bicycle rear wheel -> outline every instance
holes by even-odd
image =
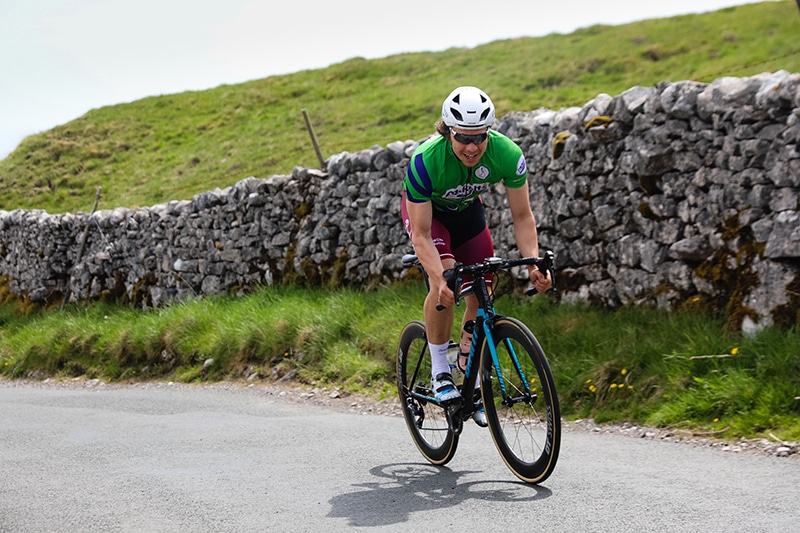
[[[397,367],[398,389],[403,412],[407,427],[418,449],[429,462],[436,465],[443,465],[450,461],[456,452],[459,437],[449,426],[443,408],[432,401],[428,401],[418,396],[432,398],[431,381],[431,364],[424,323],[417,321],[411,321],[403,329],[398,346]]]
[[[506,317],[497,320],[492,330],[494,345],[485,339],[481,349],[482,359],[481,392],[490,432],[497,448],[509,469],[522,480],[528,483],[541,483],[554,471],[560,448],[561,430],[559,405],[554,382],[546,357],[536,338],[524,324],[515,319]]]

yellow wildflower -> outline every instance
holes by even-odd
[[[730,353],[733,355],[736,355],[738,352],[738,347],[734,347],[731,351]]]
[[[627,374],[627,369],[623,368],[621,371],[621,373],[623,376]]]

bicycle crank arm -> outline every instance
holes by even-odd
[[[461,408],[460,402],[445,408],[445,414],[449,430],[453,432],[455,435],[459,435],[463,428],[463,420],[459,415]]]

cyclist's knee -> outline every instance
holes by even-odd
[[[469,293],[464,296],[463,300],[466,304],[466,308],[465,313],[468,317],[473,318],[477,315],[478,305],[477,297],[473,293]]]

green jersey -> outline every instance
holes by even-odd
[[[412,155],[404,182],[404,187],[408,201],[417,203],[432,202],[435,208],[443,211],[460,212],[473,202],[479,195],[488,190],[490,185],[501,182],[508,188],[518,188],[523,186],[527,179],[527,166],[522,150],[511,139],[496,131],[490,130],[487,147],[478,164],[473,167],[468,167],[459,160],[446,138],[438,135],[421,144]]]

